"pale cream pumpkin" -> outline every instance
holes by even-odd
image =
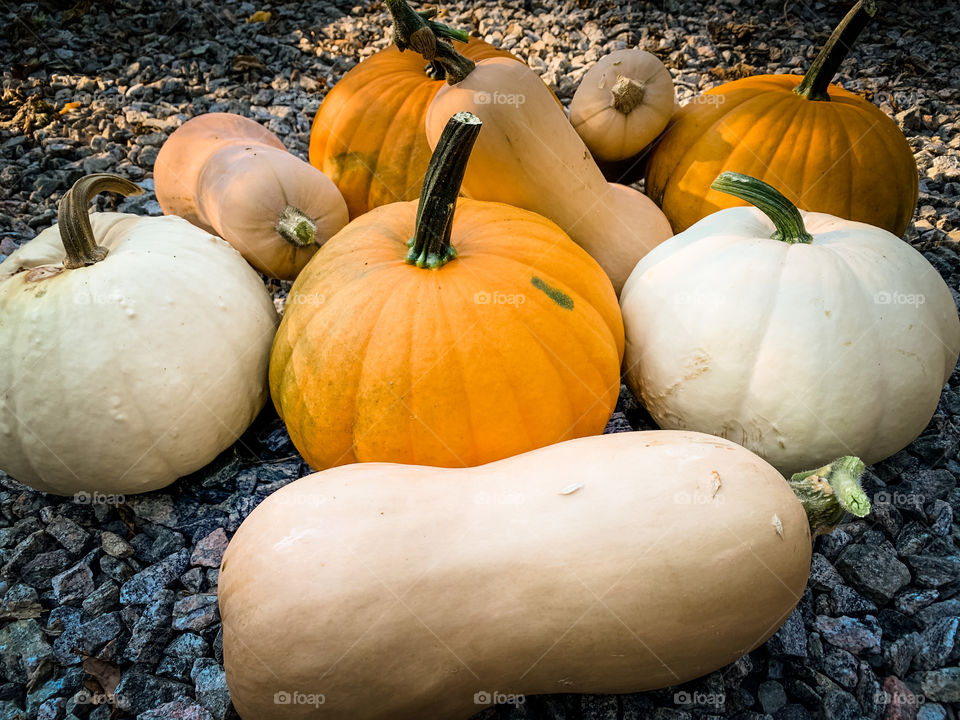
[[[278,317],[260,278],[227,243],[177,217],[143,217],[119,213],[86,213],[89,197],[99,191],[140,192],[136,185],[112,175],[92,175],[81,179],[61,202],[60,221],[0,262],[0,469],[35,489],[56,494],[94,493],[125,494],[157,489],[205,465],[239,437],[267,401],[267,359]]]
[[[617,162],[635,157],[651,144],[665,128],[676,108],[675,91],[670,73],[656,56],[638,48],[615,51],[599,59],[584,76],[570,103],[570,122],[596,159],[605,162]]]
[[[855,454],[871,464],[898,452],[920,434],[934,413],[943,385],[953,372],[960,349],[960,323],[953,297],[938,273],[918,251],[883,229],[818,213],[802,213],[770,186],[742,175],[724,173],[712,187],[759,206],[718,210],[656,249],[639,263],[622,291],[621,302],[627,338],[625,361],[627,379],[660,427],[715,433],[747,446],[784,472],[817,465],[841,453]]]
[[[218,582],[225,669],[233,703],[244,720],[444,720],[467,719],[493,700],[490,694],[623,693],[674,685],[716,670],[763,643],[789,615],[803,593],[811,565],[811,533],[837,524],[845,506],[862,517],[870,506],[857,482],[864,465],[852,457],[787,481],[766,462],[732,442],[697,433],[656,431],[596,436],[569,441],[479,467],[458,470],[374,462],[346,465],[300,479],[269,496],[241,525],[224,555]]]

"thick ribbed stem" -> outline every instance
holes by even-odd
[[[818,101],[829,101],[828,88],[860,33],[877,11],[876,0],[859,0],[835,29],[808,70],[801,82],[793,91],[808,99]]]
[[[864,463],[854,456],[844,456],[819,469],[794,474],[788,482],[802,504],[809,520],[812,536],[828,532],[839,524],[845,512],[849,512],[857,517],[864,517],[870,512],[870,503],[859,482],[865,468]]]
[[[456,251],[451,242],[452,224],[460,188],[472,148],[481,128],[481,120],[471,113],[462,111],[450,118],[437,144],[427,169],[417,214],[415,235],[410,241],[406,262],[421,267],[437,269],[456,257]]]
[[[798,209],[780,192],[765,182],[744,174],[726,171],[720,174],[712,184],[711,188],[739,198],[755,206],[770,218],[776,229],[773,237],[786,243],[811,243],[814,237],[805,229],[803,219]]]
[[[459,54],[448,40],[452,39],[465,43],[469,40],[468,34],[431,20],[436,11],[415,12],[405,0],[385,0],[393,20],[393,41],[402,52],[409,48],[420,54],[429,64],[429,75],[435,79],[445,79],[451,85],[463,80],[475,67],[474,62]]]
[[[92,198],[102,192],[115,192],[125,196],[138,195],[143,194],[143,189],[132,182],[120,176],[106,173],[97,173],[80,178],[64,195],[58,206],[58,225],[61,239],[66,252],[64,267],[68,269],[80,268],[94,264],[104,259],[108,253],[107,249],[97,244],[89,218],[88,209]]]

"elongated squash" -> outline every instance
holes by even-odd
[[[453,113],[466,110],[480,117],[485,126],[476,143],[463,183],[464,194],[476,199],[502,202],[536,212],[553,220],[602,265],[618,293],[632,269],[648,251],[672,235],[668,220],[652,201],[636,189],[609,184],[547,87],[533,71],[523,64],[499,58],[483,60],[461,82],[441,88],[427,111],[426,130],[431,147],[435,146],[448,119]]]
[[[227,679],[235,706],[245,720],[341,719],[448,720],[472,716],[497,693],[525,695],[556,692],[620,693],[673,685],[712,672],[764,642],[788,616],[802,595],[811,560],[811,531],[838,523],[845,505],[862,516],[870,507],[857,482],[864,465],[850,457],[787,482],[770,464],[732,442],[697,432],[653,431],[576,439],[479,467],[452,469],[377,463],[347,465],[300,479],[270,496],[242,523],[221,564],[219,592]]]

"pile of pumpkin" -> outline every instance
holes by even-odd
[[[462,718],[477,710],[474,693],[624,692],[672,685],[714,670],[763,642],[796,606],[809,574],[811,536],[870,508],[858,482],[864,463],[882,460],[909,444],[928,423],[960,350],[960,324],[950,290],[923,257],[900,239],[917,204],[917,169],[898,126],[867,101],[829,82],[875,7],[861,0],[844,19],[806,75],[757,76],[722,85],[677,109],[670,74],[654,56],[637,49],[614,52],[587,72],[567,114],[538,76],[511,55],[390,0],[395,43],[352,69],[327,95],[315,119],[307,165],[255,121],[216,113],[191,119],[172,135],[156,160],[155,183],[164,218],[86,212],[96,192],[137,193],[140,188],[112,174],[83,177],[61,200],[59,222],[0,263],[0,467],[25,484],[50,493],[148,491],[198,469],[237,439],[271,395],[296,447],[314,468],[333,468],[292,483],[263,502],[239,529],[223,561],[220,589],[226,667],[233,700],[242,717]],[[621,368],[662,431],[600,436],[619,395]],[[281,323],[255,269],[274,278],[295,279]],[[633,175],[645,170],[647,195],[607,179]],[[324,699],[307,706],[275,698],[299,696]]]

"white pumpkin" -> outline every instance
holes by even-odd
[[[205,465],[239,437],[266,402],[268,356],[278,317],[271,299],[255,271],[225,242],[178,217],[143,217],[119,213],[86,213],[91,196],[106,189],[134,195],[140,188],[121,178],[103,174],[83,177],[61,201],[59,224],[44,231],[0,263],[0,469],[37,490],[66,495],[80,493],[127,494],[159,488]]]
[[[820,464],[839,454],[854,454],[871,464],[898,452],[921,433],[934,413],[942,387],[955,368],[960,348],[960,323],[951,293],[934,268],[918,251],[885,230],[819,213],[801,213],[771,186],[743,175],[724,172],[712,186],[761,207],[735,207],[712,214],[650,252],[637,265],[620,295],[626,333],[625,369],[628,381],[661,428],[694,430],[719,435],[748,447],[785,473]]]
[[[670,72],[655,55],[637,48],[615,51],[601,58],[584,76],[570,103],[570,121],[595,158],[604,162],[617,162],[636,156],[654,141],[667,125],[676,107],[675,90]]]

